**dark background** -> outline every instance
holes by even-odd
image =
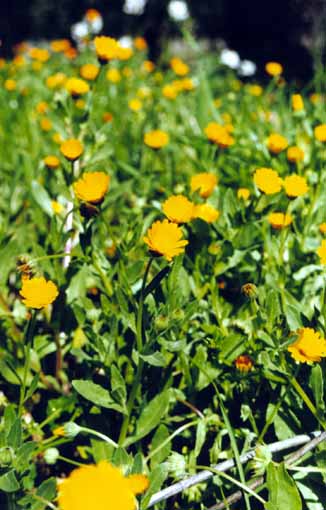
[[[324,33],[326,33],[326,0],[188,0],[188,7],[193,18],[193,25],[196,35],[212,39],[221,38],[225,40],[230,48],[237,50],[241,57],[255,61],[261,69],[267,60],[279,60],[285,67],[287,76],[291,78],[309,79],[312,73],[314,53],[324,49]],[[2,41],[2,55],[8,56],[14,44],[23,40],[51,39],[69,36],[71,24],[80,21],[87,8],[97,8],[104,18],[104,34],[115,36],[129,34],[146,36],[151,48],[151,57],[155,59],[159,54],[162,45],[167,36],[178,35],[179,31],[178,25],[169,18],[167,10],[168,0],[148,0],[144,13],[141,17],[123,14],[123,0],[0,0],[0,37]]]

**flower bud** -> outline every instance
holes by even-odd
[[[51,465],[55,464],[59,456],[59,452],[57,448],[48,448],[44,453],[44,459],[46,463]]]

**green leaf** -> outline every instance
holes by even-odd
[[[36,202],[41,208],[45,213],[52,217],[54,213],[52,208],[51,201],[50,197],[44,187],[40,185],[37,181],[33,180],[31,184],[31,192],[33,197]]]
[[[324,390],[324,381],[321,367],[318,363],[311,369],[310,383],[314,396],[317,409],[321,411],[325,409]]]
[[[286,319],[290,330],[294,331],[302,327],[302,323],[300,311],[298,309],[291,305],[287,304],[284,311],[285,313]]]
[[[141,502],[141,507],[140,505],[141,510],[145,510],[146,509],[151,498],[153,494],[160,490],[164,482],[168,475],[168,468],[166,464],[162,463],[155,468],[150,474],[149,478],[150,484],[149,488],[146,494],[143,498]]]
[[[56,479],[53,477],[46,480],[37,488],[36,495],[43,499],[43,500],[51,502],[54,498],[56,494],[56,485],[57,487]],[[33,504],[31,506],[31,510],[44,510],[49,507],[45,504],[47,503],[37,500],[39,501],[33,501]]]
[[[159,367],[163,367],[166,366],[166,361],[165,357],[161,352],[157,351],[152,354],[146,355],[139,354],[140,359],[141,358],[147,363],[153,366]]]
[[[91,380],[73,380],[72,383],[73,388],[82,396],[94,404],[98,406],[110,409],[113,409],[123,414],[125,413],[125,410],[112,399],[110,392],[101,386],[92,382]]]
[[[0,476],[0,491],[8,492],[9,493],[17,491],[20,487],[14,472],[14,470],[11,470],[4,474],[4,475]]]
[[[271,462],[267,468],[267,486],[269,493],[269,499],[266,508],[269,510],[283,510],[287,508],[294,510],[302,510],[302,503],[300,495],[295,483],[288,473],[285,468],[284,463],[276,464]]]
[[[206,423],[203,419],[198,422],[196,433],[196,440],[195,444],[194,453],[195,459],[197,459],[204,444],[206,437],[207,430]]]
[[[112,393],[117,400],[123,405],[126,403],[127,393],[125,381],[117,367],[115,365],[111,365],[111,385]]]
[[[15,449],[19,447],[21,445],[22,437],[22,429],[21,422],[20,418],[17,418],[14,422],[8,434],[7,439],[8,446],[10,446]]]
[[[169,430],[165,425],[161,424],[157,429],[155,433],[151,442],[151,451],[155,451],[169,436]],[[171,440],[166,445],[159,449],[151,458],[151,469],[155,468],[155,466],[160,464],[167,458],[170,453],[171,449]]]

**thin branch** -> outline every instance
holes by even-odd
[[[148,508],[181,492],[195,485],[210,479],[213,475],[212,471],[205,470],[170,486],[154,494],[149,501]],[[323,441],[319,438],[325,434],[318,431],[310,434],[299,435],[285,440],[273,443],[267,446],[270,452],[273,453],[281,451],[301,445],[310,442],[312,437],[314,437],[313,441],[320,439],[317,444],[321,441]],[[236,466],[233,458],[213,466],[213,468],[221,472],[225,472]],[[244,464],[255,456],[255,448],[245,454],[241,455],[240,460],[242,464]]]

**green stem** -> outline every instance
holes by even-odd
[[[85,427],[81,427],[79,432],[83,432],[91,434],[97,437],[98,437],[106,442],[116,448],[118,447],[118,444],[109,437],[108,436],[101,433],[92,429]]]
[[[57,458],[72,465],[80,467],[85,465],[84,464],[70,459],[63,456],[59,455]]]
[[[30,360],[32,345],[33,335],[35,327],[36,322],[37,310],[33,310],[32,315],[27,326],[24,339],[24,351],[25,357],[24,370],[22,384],[20,388],[20,397],[18,411],[18,416],[21,417],[24,403],[25,399],[27,382],[28,373],[30,366]]]
[[[127,413],[124,417],[120,432],[118,443],[121,445],[125,441],[130,421],[130,417],[137,393],[137,391],[141,381],[144,362],[140,357],[138,361],[137,371],[133,383],[127,403]],[[143,309],[144,305],[146,281],[153,261],[153,257],[150,257],[147,264],[143,278],[139,302],[136,319],[136,339],[138,354],[140,354],[146,339],[143,329]]]
[[[295,377],[290,377],[289,381],[295,390],[302,399],[308,408],[309,409],[316,419],[324,429],[326,428],[326,424],[324,420],[323,420],[318,416],[318,412],[315,406],[309,397],[298,382]]]
[[[146,462],[156,454],[165,446],[175,437],[180,434],[185,430],[186,430],[191,427],[197,425],[199,419],[192,421],[183,425],[177,429],[169,436],[156,448],[150,452],[144,460]]]

